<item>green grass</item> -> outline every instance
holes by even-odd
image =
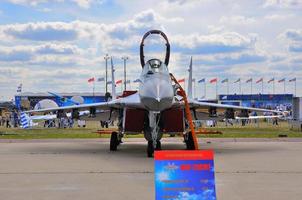
[[[287,127],[281,127],[283,126],[279,127],[230,127],[210,128],[207,130],[213,130],[220,131],[224,134],[220,135],[215,134],[213,135],[201,135],[198,137],[213,137],[234,138],[275,138],[279,137],[280,134],[285,135],[289,137],[302,137],[302,132],[291,130]]]
[[[82,128],[62,129],[53,128],[49,129],[31,129],[27,130],[23,129],[18,129],[14,128],[12,129],[0,128],[0,139],[45,139],[66,138],[94,138],[103,137],[96,133],[92,133],[96,131],[96,129],[86,128]]]
[[[29,130],[13,128],[7,129],[0,126],[0,139],[49,139],[72,138],[107,138],[111,136],[107,134],[105,135],[100,135],[94,132],[99,129],[97,126],[91,126],[94,128],[75,128],[59,129],[55,128],[45,129],[29,129]],[[234,127],[226,127],[221,123],[219,127],[211,128],[207,128],[207,130],[220,131],[224,134],[220,135],[214,134],[209,134],[199,135],[199,137],[229,138],[277,138],[281,134],[285,134],[289,137],[302,137],[302,132],[290,130],[287,123],[283,122],[277,127],[273,127],[271,124],[261,123],[259,127],[255,127],[255,125],[249,125],[245,127],[238,126]],[[143,137],[143,134],[137,135],[129,135],[126,137]]]

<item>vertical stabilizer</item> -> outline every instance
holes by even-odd
[[[189,99],[193,99],[192,90],[193,86],[192,85],[193,81],[192,74],[192,55],[191,58],[189,67],[188,72],[189,70],[188,86],[187,94],[188,98]]]
[[[114,74],[115,70],[114,68],[112,56],[111,59],[111,70],[112,80],[111,78],[112,82],[112,85],[111,83],[112,87],[112,92],[111,97],[112,95],[112,100],[116,99],[116,87]]]

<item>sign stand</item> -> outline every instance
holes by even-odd
[[[215,178],[214,161],[214,154],[212,150],[194,150],[190,151],[186,150],[185,151],[179,150],[172,150],[170,151],[155,151],[154,157],[155,161],[155,184],[156,200],[172,200],[185,199],[212,200],[216,200]]]

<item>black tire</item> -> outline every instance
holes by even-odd
[[[117,147],[119,143],[118,137],[118,133],[116,132],[112,132],[110,142],[110,151],[116,151],[117,149]]]
[[[147,152],[147,156],[150,157],[148,158],[153,157],[154,152],[154,148],[153,143],[152,141],[148,141]]]
[[[161,141],[157,141],[156,148],[155,150],[161,150]]]
[[[189,133],[188,131],[185,142],[186,144],[187,150],[195,150],[195,148],[194,142],[193,138],[191,130]]]

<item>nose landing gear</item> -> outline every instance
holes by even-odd
[[[148,141],[147,150],[147,156],[149,157],[153,157],[154,151],[155,150],[161,150],[161,142],[159,141],[156,142],[156,146],[154,150],[154,146],[153,141]]]

